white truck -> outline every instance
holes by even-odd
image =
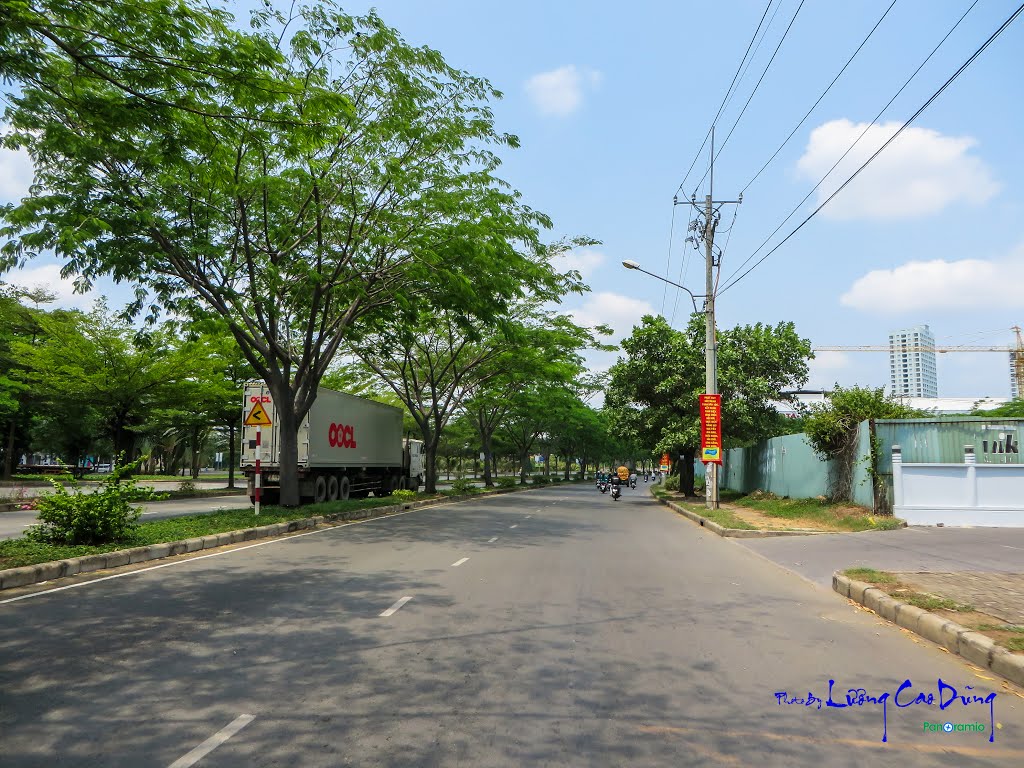
[[[304,501],[322,501],[365,497],[372,492],[378,496],[389,495],[397,489],[418,490],[424,479],[424,454],[422,441],[403,438],[403,418],[400,408],[320,387],[313,405],[298,429],[298,470],[300,495]],[[261,498],[268,504],[277,503],[280,491],[280,439],[279,422],[270,392],[263,381],[249,381],[244,390],[243,419],[259,404],[264,409],[271,423],[269,427],[244,426],[242,430],[241,468],[247,479],[250,498],[254,502],[257,430],[261,429]]]

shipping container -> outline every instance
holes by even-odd
[[[372,492],[378,495],[387,495],[399,488],[417,489],[423,482],[423,442],[403,438],[403,417],[400,408],[348,394],[320,388],[307,416],[302,421],[297,431],[300,493],[304,499],[318,501],[364,496]],[[269,388],[261,381],[253,381],[246,384],[243,405],[243,420],[259,404],[272,424],[268,427],[244,426],[242,433],[241,468],[250,480],[250,495],[254,496],[254,479],[257,450],[257,431],[260,435],[261,475],[268,502],[272,503],[280,484],[280,422]]]

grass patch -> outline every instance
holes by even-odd
[[[891,595],[897,599],[916,607],[931,611],[938,610],[944,610],[958,612],[969,612],[974,610],[974,606],[967,604],[960,604],[953,600],[945,598],[911,592],[895,592]]]
[[[1012,651],[1024,652],[1024,637],[1019,638],[1012,638],[1004,642],[1004,646]]]
[[[709,510],[703,506],[685,501],[680,495],[667,491],[660,487],[654,487],[651,492],[658,498],[666,498],[678,505],[713,522],[726,528],[749,530],[757,530],[756,527],[739,518],[729,510],[724,508]]]
[[[844,575],[861,581],[870,582],[878,584],[885,583],[897,583],[897,577],[890,573],[866,567],[849,568],[842,572]]]
[[[768,516],[782,519],[811,521],[829,527],[852,531],[877,530],[890,530],[902,527],[902,521],[893,517],[873,515],[870,510],[853,506],[847,503],[835,503],[819,498],[790,499],[786,498],[776,498],[769,494],[765,494],[759,497],[748,495],[733,499],[731,503],[757,511]]]
[[[987,624],[980,624],[975,628],[980,631],[998,631],[1015,633],[1024,635],[1024,626]]]

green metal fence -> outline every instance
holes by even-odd
[[[904,463],[962,463],[965,444],[974,446],[978,463],[1022,463],[1019,440],[1024,434],[1024,419],[999,419],[951,416],[921,419],[864,421],[858,426],[858,447],[854,462],[849,501],[884,511],[891,509],[892,491],[891,447],[901,445]],[[816,455],[802,433],[769,439],[747,448],[725,450],[721,486],[746,493],[758,489],[794,498],[832,495],[838,468],[833,461],[824,461]],[[874,435],[878,449],[874,470],[880,480],[876,489],[872,480],[871,442]]]

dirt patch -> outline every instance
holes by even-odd
[[[767,515],[759,511],[744,507],[722,504],[721,506],[727,509],[735,516],[759,529],[766,530],[780,530],[835,531],[846,530],[839,527],[817,521],[798,518],[780,518]]]

